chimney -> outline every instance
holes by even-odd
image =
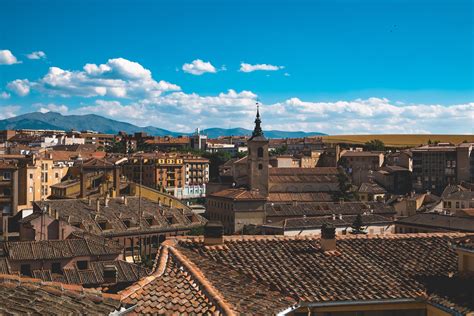
[[[107,207],[109,206],[109,198],[108,193],[104,200],[104,204],[106,208]]]
[[[339,220],[342,220],[342,214],[339,214]]]
[[[92,197],[88,196],[88,205],[91,206],[91,198]]]
[[[104,265],[103,271],[103,275],[104,283],[109,284],[116,284],[117,282],[117,277],[118,273],[117,268],[115,265]]]
[[[332,251],[336,250],[336,229],[334,225],[325,223],[322,225],[321,234],[321,238],[320,245],[321,243],[321,248],[324,252],[328,251]]]
[[[332,214],[332,220],[336,220],[336,214]]]
[[[8,227],[9,225],[8,220],[8,216],[4,216],[0,218],[2,218],[3,234],[3,241],[8,241],[9,232]]]
[[[96,212],[99,213],[100,209],[100,200],[101,199],[97,198],[96,203]]]
[[[222,223],[218,221],[209,221],[204,227],[204,245],[208,246],[217,245],[222,245],[224,242],[223,235],[224,233],[224,229]]]
[[[83,198],[86,196],[86,178],[83,171],[81,171],[80,176],[80,197]]]

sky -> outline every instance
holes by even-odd
[[[256,101],[260,103],[264,129],[323,132],[329,134],[374,134],[417,133],[474,134],[474,5],[472,0],[317,0],[189,1],[127,0],[107,1],[73,0],[51,1],[0,0],[0,119],[36,111],[53,111],[65,114],[96,114],[142,126],[154,126],[174,131],[189,132],[198,127],[252,128]]]

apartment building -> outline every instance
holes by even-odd
[[[17,208],[18,204],[18,189],[17,185],[18,181],[18,170],[17,161],[9,160],[2,160],[0,163],[0,214],[9,215]]]
[[[137,183],[141,183],[146,186],[161,190],[178,198],[183,199],[199,197],[205,196],[205,186],[209,179],[209,160],[203,158],[190,155],[184,155],[176,153],[145,153],[132,156],[129,160],[123,167],[123,174],[130,180]]]
[[[470,143],[464,143],[456,146],[448,143],[440,143],[435,145],[428,145],[412,149],[413,159],[413,178],[412,176],[413,189],[420,191],[431,191],[437,194],[441,193],[447,185],[460,183],[462,181],[474,181],[474,153],[472,149],[474,144]]]

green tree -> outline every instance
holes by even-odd
[[[358,214],[355,219],[351,226],[352,230],[351,234],[365,234],[364,223],[363,223],[361,214]]]
[[[339,190],[333,193],[332,198],[337,201],[338,200],[346,200],[350,201],[358,199],[354,191],[354,186],[353,186],[349,177],[345,171],[344,168],[340,167],[339,166],[338,171],[339,171],[337,176],[338,184],[338,188]]]
[[[287,154],[288,150],[288,146],[286,144],[284,145],[274,149],[270,150],[269,155],[271,156],[275,156]]]
[[[210,175],[210,179],[213,180],[217,179],[219,175],[219,166],[220,166],[232,158],[231,154],[228,152],[219,152],[213,153],[205,152],[202,156],[205,158],[209,159],[209,163],[210,165],[209,169]]]
[[[385,145],[382,140],[376,139],[374,139],[365,143],[365,149],[369,151],[385,151]]]

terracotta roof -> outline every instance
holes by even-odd
[[[353,223],[357,216],[358,215],[348,215],[340,217],[335,215],[334,219],[332,216],[317,217],[297,218],[286,219],[275,223],[268,223],[263,225],[263,227],[278,228],[287,230],[310,229],[312,228],[315,229],[321,228],[323,224],[332,224],[337,227],[350,227]],[[362,218],[363,226],[379,224],[380,225],[389,225],[393,223],[393,221],[383,216],[375,214],[366,214],[361,216]]]
[[[224,245],[205,246],[201,237],[178,238],[166,241],[158,258],[158,263],[154,276],[146,278],[121,293],[127,303],[137,304],[136,312],[144,313],[175,312],[198,313],[207,309],[227,314],[273,314],[299,306],[310,304],[327,304],[342,303],[346,304],[388,302],[427,302],[455,312],[465,312],[474,311],[474,301],[470,300],[469,293],[473,294],[474,284],[472,279],[463,279],[457,272],[457,256],[450,243],[467,235],[458,233],[433,234],[369,235],[354,235],[338,236],[336,251],[322,252],[319,236],[291,237],[265,236],[240,236],[224,237]]]
[[[438,214],[434,213],[418,213],[418,214],[397,220],[397,224],[409,225],[410,226],[448,231],[474,232],[474,218],[468,217],[459,217],[455,216]]]
[[[474,201],[474,191],[469,191],[465,190],[467,191],[460,191],[454,192],[445,197],[445,200],[459,200],[470,201]]]
[[[242,188],[233,188],[229,189],[225,189],[217,192],[212,193],[207,196],[212,197],[216,197],[229,199],[236,200],[266,200],[266,197],[262,194],[261,194],[257,191],[253,191]]]
[[[334,167],[318,167],[314,168],[269,168],[269,174],[270,176],[275,175],[282,175],[280,176],[287,175],[336,175],[339,173],[338,168]]]
[[[354,215],[366,213],[383,214],[389,216],[393,215],[396,213],[393,207],[384,204],[380,202],[349,202],[341,203],[335,202],[331,203],[321,202],[317,202],[313,203],[283,204],[267,205],[266,211],[266,215],[272,217],[280,216],[282,217],[301,216],[305,215],[309,217],[330,215],[335,214],[350,215]]]
[[[70,258],[85,256],[98,256],[118,254],[122,253],[122,247],[117,243],[111,240],[106,240],[104,239],[98,240],[99,237],[85,237],[79,238],[73,235],[73,238],[62,240],[25,241],[21,241],[5,242],[3,245],[6,257],[10,260],[48,260]]]
[[[377,194],[381,194],[386,193],[386,190],[382,187],[376,183],[362,183],[358,191],[358,192],[363,193]]]
[[[340,156],[345,157],[378,157],[382,154],[383,156],[383,153],[382,152],[378,152],[360,151],[346,151]]]
[[[174,313],[197,314],[216,314],[221,315],[244,314],[263,315],[263,312],[274,314],[296,304],[296,301],[291,298],[282,296],[277,292],[269,289],[241,273],[211,260],[200,261],[200,256],[192,251],[185,249],[175,249],[171,243],[164,243],[157,257],[157,266],[154,275],[146,278],[122,292],[123,302],[136,305],[135,312],[142,314],[167,314]]]
[[[292,193],[276,192],[271,192],[268,197],[268,201],[276,203],[297,201],[298,202],[329,202],[333,200],[332,195],[326,192],[314,192],[300,193],[296,192]]]
[[[99,212],[96,211],[96,200],[91,200],[90,206],[87,199],[72,199],[41,201],[35,202],[35,210],[49,207],[52,213],[57,212],[60,219],[74,225],[78,225],[87,232],[94,234],[108,237],[143,233],[144,232],[158,232],[175,231],[180,229],[184,230],[204,225],[206,221],[202,216],[193,213],[191,209],[182,209],[171,208],[145,198],[141,198],[141,208],[143,216],[140,223],[138,215],[139,203],[139,197],[128,197],[126,206],[121,198],[110,198],[107,208],[103,199],[100,202]],[[22,222],[28,221],[31,217],[25,217]],[[104,230],[101,227],[101,223],[105,224]],[[129,227],[125,224],[128,223]]]
[[[106,294],[96,290],[83,288],[82,286],[61,284],[56,282],[44,282],[38,279],[24,278],[8,275],[0,275],[0,314],[10,315],[11,314],[30,314],[41,315],[45,314],[54,315],[79,315],[87,311],[88,314],[108,314],[121,308],[120,296],[111,294]]]

